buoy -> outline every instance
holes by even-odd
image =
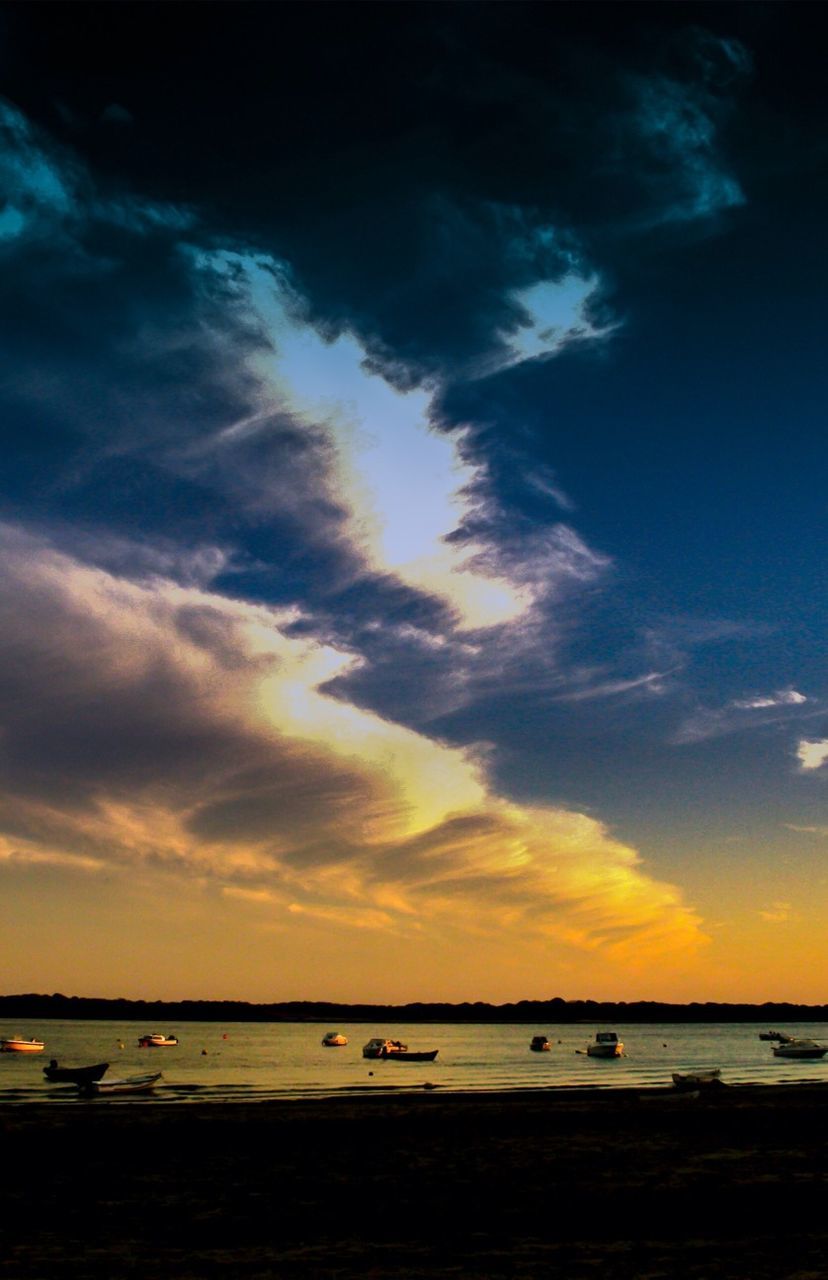
[[[201,1054],[203,1056],[207,1056],[207,1051],[206,1049],[202,1049]]]

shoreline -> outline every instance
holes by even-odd
[[[480,1277],[558,1275],[580,1280],[599,1274],[620,1280],[663,1276],[731,1280],[821,1276],[828,1239],[823,1202],[828,1179],[828,1083],[730,1086],[691,1095],[671,1089],[542,1089],[453,1093],[421,1090],[345,1097],[173,1105],[141,1099],[57,1106],[50,1102],[0,1105],[0,1125],[16,1174],[2,1194],[2,1268],[17,1280],[101,1280],[140,1274],[142,1278],[232,1276],[234,1280],[299,1277]]]

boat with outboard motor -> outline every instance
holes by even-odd
[[[0,1039],[0,1052],[41,1052],[44,1048],[44,1042],[36,1039],[25,1039],[18,1036],[8,1038]]]
[[[362,1049],[363,1058],[402,1061],[434,1061],[438,1054],[439,1050],[421,1051],[409,1051],[408,1046],[399,1041],[380,1038],[372,1038]]]
[[[810,1039],[790,1039],[783,1043],[774,1045],[772,1052],[774,1056],[792,1059],[819,1059],[828,1053],[828,1046],[820,1044]]]
[[[532,1038],[529,1046],[530,1050],[536,1052],[542,1052],[551,1050],[551,1045],[548,1039],[545,1035],[537,1035]]]
[[[330,1030],[323,1038],[321,1043],[325,1047],[342,1047],[348,1045],[348,1039],[344,1034]]]
[[[594,1041],[587,1046],[587,1055],[591,1057],[613,1058],[622,1056],[624,1048],[623,1042],[619,1041],[616,1032],[598,1032]]]
[[[158,1033],[150,1033],[139,1037],[138,1043],[139,1047],[153,1048],[168,1047],[177,1047],[179,1042],[175,1035],[166,1036]]]

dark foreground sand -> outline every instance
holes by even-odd
[[[44,1278],[211,1277],[361,1277],[602,1277],[612,1280],[725,1277],[729,1280],[824,1280],[828,1273],[828,1086],[722,1088],[696,1098],[666,1092],[545,1092],[462,1096],[423,1092],[328,1101],[223,1105],[132,1103],[9,1106],[0,1110],[3,1174],[1,1276]]]

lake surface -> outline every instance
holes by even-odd
[[[77,1101],[75,1088],[45,1084],[42,1071],[52,1056],[67,1066],[109,1061],[111,1075],[121,1076],[161,1070],[164,1078],[153,1093],[122,1100],[132,1105],[150,1097],[158,1101],[238,1101],[342,1095],[419,1088],[427,1081],[446,1091],[505,1090],[558,1087],[666,1086],[675,1070],[719,1067],[727,1084],[828,1081],[828,1059],[799,1061],[774,1058],[771,1045],[758,1039],[766,1024],[653,1024],[609,1027],[587,1024],[561,1027],[526,1024],[341,1024],[336,1027],[311,1023],[185,1023],[178,1026],[149,1026],[135,1021],[23,1021],[0,1025],[0,1036],[18,1035],[45,1040],[43,1054],[0,1053],[0,1102]],[[403,1040],[412,1050],[440,1049],[433,1064],[363,1060],[362,1045],[374,1035]],[[625,1057],[613,1060],[589,1059],[583,1050],[601,1029],[614,1029],[625,1044]],[[156,1031],[177,1034],[181,1043],[173,1049],[141,1049],[137,1042],[140,1034]],[[827,1041],[828,1023],[799,1023],[781,1027],[787,1034]],[[341,1030],[350,1040],[345,1048],[323,1048],[322,1035],[331,1029]],[[546,1034],[553,1046],[550,1052],[530,1053],[529,1042],[533,1034]]]

